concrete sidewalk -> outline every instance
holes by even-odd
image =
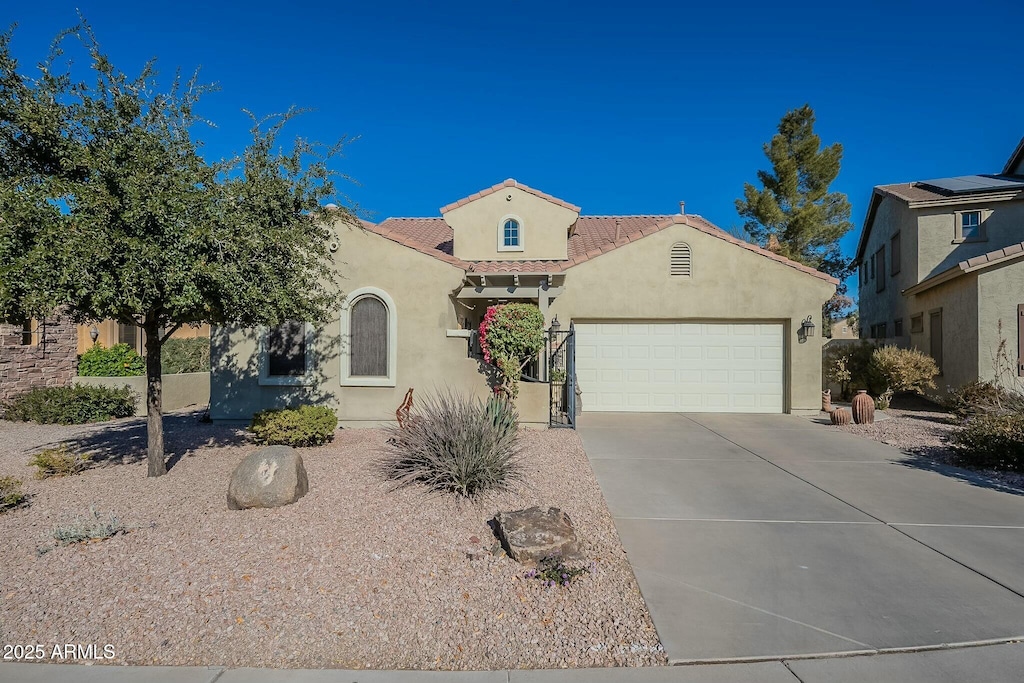
[[[798,417],[782,415],[664,414],[591,413],[582,415],[579,426],[584,445],[671,664],[685,664],[728,660],[871,652],[1016,639],[1024,635],[1024,495],[989,487],[969,472],[917,462],[893,448]]]
[[[43,664],[0,664],[0,683],[445,683],[612,683],[623,681],[642,683],[864,683],[871,681],[910,683],[1001,683],[1020,680],[1024,665],[1024,644],[1006,644],[960,649],[822,659],[788,660],[743,664],[714,664],[627,669],[529,670],[470,672],[227,669],[216,667],[132,667]]]

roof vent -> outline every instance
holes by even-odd
[[[681,242],[673,245],[671,250],[670,267],[670,275],[674,277],[689,277],[692,275],[691,260],[691,250],[688,244]]]
[[[685,210],[685,202],[680,200],[679,205],[679,214],[684,216],[686,215]]]
[[[617,242],[622,238],[621,223],[621,219],[616,217],[615,222],[615,234],[614,241]]]

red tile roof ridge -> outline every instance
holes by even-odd
[[[835,285],[839,284],[838,279],[815,269],[782,256],[763,248],[735,237],[720,228],[701,216],[694,214],[683,216],[678,214],[675,218],[675,222],[683,223],[709,234],[764,256],[793,268],[824,280]],[[692,223],[690,219],[695,219]]]
[[[499,191],[507,187],[514,187],[567,209],[573,211],[578,214],[581,209],[577,206],[553,196],[520,183],[513,178],[509,178],[502,182],[458,200],[442,207],[439,212],[443,214],[465,205],[471,202]]]

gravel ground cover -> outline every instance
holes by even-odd
[[[474,504],[428,495],[417,489],[393,490],[371,466],[386,443],[380,430],[343,430],[324,448],[300,449],[310,478],[311,492],[294,505],[272,510],[228,511],[225,497],[230,472],[254,447],[235,429],[199,423],[197,412],[167,418],[167,444],[177,460],[166,477],[147,480],[144,458],[145,433],[142,421],[131,419],[99,426],[69,427],[0,423],[0,474],[22,478],[32,505],[0,516],[4,558],[0,572],[0,641],[25,645],[67,643],[113,645],[117,657],[108,663],[322,668],[498,669],[659,665],[667,661],[577,434],[568,430],[524,431],[526,480],[515,492],[491,495]],[[545,588],[503,553],[493,554],[494,537],[486,522],[498,512],[532,505],[558,505],[572,517],[583,553],[595,568],[568,588]],[[91,508],[118,516],[132,531],[105,541],[55,548],[40,555],[56,525]],[[36,449],[70,439],[96,453],[97,465],[80,475],[38,482],[26,462]]]
[[[955,418],[941,407],[928,401],[911,397],[898,397],[885,413],[889,419],[866,425],[853,424],[836,428],[898,448],[909,456],[910,461],[925,466],[932,464],[957,466],[955,455],[948,441],[958,427]],[[1024,493],[1024,474],[991,470],[973,470],[988,484],[1000,488],[1019,489]]]

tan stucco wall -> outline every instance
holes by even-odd
[[[917,233],[914,214],[904,202],[885,196],[879,204],[864,253],[863,259],[870,272],[870,261],[884,244],[886,256],[885,289],[876,293],[878,276],[859,285],[859,317],[861,336],[867,338],[873,325],[886,322],[889,335],[894,335],[894,320],[903,319],[904,336],[907,332],[909,321],[906,301],[900,291],[917,283]],[[892,261],[891,240],[898,230],[900,237],[901,263],[899,272],[894,276],[890,274]]]
[[[567,258],[567,241],[569,228],[578,219],[578,213],[515,187],[508,187],[446,212],[443,218],[454,230],[454,256],[467,260],[558,260]],[[499,227],[504,223],[503,219],[510,215],[519,218],[523,251],[498,251]]]
[[[1018,325],[1024,324],[1024,320],[1020,320],[1017,313],[1017,306],[1024,303],[1024,263],[1018,262],[978,273],[978,331],[979,378],[986,380],[995,379],[995,357],[1001,340],[1005,341],[1010,371],[1016,367]]]
[[[906,323],[912,346],[926,353],[931,351],[929,313],[936,309],[942,308],[943,356],[942,374],[935,379],[936,389],[928,392],[930,395],[942,397],[946,392],[947,387],[955,387],[978,378],[979,360],[977,339],[979,320],[978,277],[972,273],[940,285],[908,299],[909,314]],[[910,334],[910,316],[923,313],[923,332]]]
[[[246,421],[258,410],[314,402],[335,408],[343,424],[374,424],[392,420],[409,387],[415,388],[414,399],[446,386],[484,398],[490,392],[479,361],[468,356],[468,340],[446,337],[446,330],[460,328],[452,295],[464,278],[462,270],[355,226],[336,225],[339,247],[334,261],[343,274],[342,289],[350,292],[363,287],[376,287],[390,294],[397,312],[397,371],[395,387],[363,387],[341,386],[341,311],[314,333],[314,386],[260,386],[258,375],[258,337],[255,330],[213,328],[212,379],[214,389],[210,415],[215,420]],[[520,410],[523,422],[547,422],[546,404],[538,414],[533,395],[537,390],[527,389]]]
[[[1024,201],[1000,202],[964,203],[951,206],[917,210],[919,230],[919,260],[918,275],[921,280],[941,272],[965,260],[1024,240]],[[989,213],[985,223],[986,241],[954,243],[956,232],[956,219],[955,212],[964,210],[981,210]]]
[[[211,381],[210,373],[187,373],[162,375],[162,407],[165,412],[210,403]],[[147,415],[146,396],[146,376],[122,377],[90,377],[75,377],[72,383],[77,384],[118,388],[128,385],[137,396],[136,415],[141,416]]]
[[[623,319],[684,321],[693,320],[783,322],[785,331],[787,383],[785,409],[800,412],[820,409],[821,373],[821,307],[835,293],[834,285],[685,225],[675,225],[575,266],[567,272],[565,292],[552,303],[548,316],[557,315],[564,326],[571,320],[582,322]],[[681,240],[689,244],[692,255],[692,278],[670,278],[669,259],[672,245]],[[809,314],[815,323],[818,334],[800,344],[796,330]],[[586,407],[586,386],[581,388]]]

